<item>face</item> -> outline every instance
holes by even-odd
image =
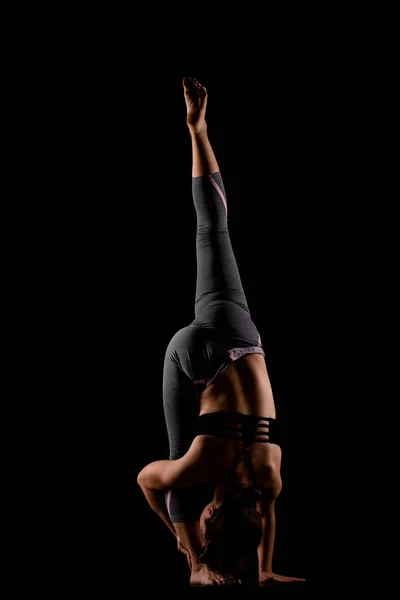
[[[200,531],[204,541],[205,541],[205,531],[206,529],[205,522],[214,512],[216,507],[214,501],[212,501],[204,507],[199,519]]]

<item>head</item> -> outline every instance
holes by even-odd
[[[229,571],[244,557],[250,556],[257,548],[261,540],[262,532],[261,518],[256,508],[257,504],[260,499],[261,494],[258,490],[252,487],[242,487],[227,492],[221,503],[213,501],[204,508],[200,518],[200,528],[204,543],[204,548],[199,560],[207,564],[213,569],[223,571]]]

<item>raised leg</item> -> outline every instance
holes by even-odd
[[[248,312],[247,303],[229,234],[227,217],[228,211],[225,191],[219,167],[207,133],[207,124],[205,119],[207,102],[207,90],[194,79],[185,78],[183,82],[185,99],[187,108],[187,120],[192,146],[192,189],[197,218],[196,247],[197,257],[197,276],[195,310],[195,317],[199,317],[204,307],[217,300],[226,300],[237,303]]]

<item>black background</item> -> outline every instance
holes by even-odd
[[[172,335],[192,320],[195,283],[195,216],[191,196],[191,153],[181,81],[185,75],[194,76],[209,89],[208,131],[223,177],[228,200],[231,237],[252,316],[261,334],[279,418],[285,427],[282,470],[283,490],[277,504],[277,532],[274,568],[278,574],[306,577],[314,585],[333,586],[351,548],[343,542],[341,528],[344,495],[349,515],[349,461],[344,420],[351,400],[353,411],[360,400],[353,394],[358,368],[354,355],[360,311],[359,288],[364,271],[366,241],[359,229],[367,209],[358,188],[368,186],[369,175],[361,159],[365,131],[360,90],[363,66],[358,51],[345,52],[343,40],[324,40],[324,31],[312,38],[278,38],[252,51],[191,59],[182,43],[182,61],[163,54],[160,43],[155,60],[147,48],[133,48],[115,33],[95,44],[92,33],[78,49],[72,39],[59,61],[46,105],[56,124],[48,136],[49,162],[43,166],[48,187],[58,195],[51,230],[43,250],[54,277],[47,308],[56,312],[57,326],[49,335],[61,341],[63,358],[53,357],[63,423],[67,424],[63,496],[68,508],[64,518],[66,547],[71,548],[65,563],[70,574],[86,577],[86,586],[129,592],[139,583],[171,588],[188,582],[189,571],[168,530],[148,507],[136,483],[137,474],[146,463],[169,456],[163,414],[161,388],[164,351]],[[52,256],[52,247],[62,250]]]

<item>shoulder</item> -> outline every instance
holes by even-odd
[[[148,487],[154,486],[155,489],[168,489],[196,485],[202,483],[214,483],[218,482],[231,465],[229,446],[225,440],[213,436],[201,435],[194,439],[189,449],[184,456],[176,460],[166,461],[156,461],[150,477]]]

